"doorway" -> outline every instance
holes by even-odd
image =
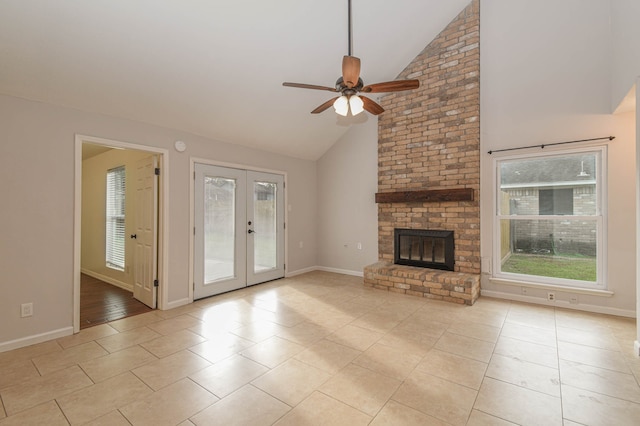
[[[194,300],[256,284],[284,277],[285,273],[284,254],[285,229],[284,208],[284,175],[274,173],[195,163],[194,168]]]
[[[87,283],[87,276],[127,291],[135,299],[154,309],[163,301],[157,297],[163,294],[161,277],[166,276],[163,245],[166,234],[162,228],[165,215],[164,192],[160,173],[166,166],[167,153],[163,150],[116,141],[76,135],[76,161],[74,234],[74,333],[87,325],[81,323],[80,308],[88,305],[82,297],[87,295],[81,283]],[[102,303],[105,310],[113,309],[108,300],[112,292],[106,292]],[[122,317],[128,316],[132,310],[123,309]]]

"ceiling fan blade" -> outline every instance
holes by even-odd
[[[416,89],[420,86],[419,80],[397,80],[387,82],[377,83],[365,86],[361,91],[367,93],[373,93],[390,92],[410,90]]]
[[[331,99],[322,104],[312,111],[310,112],[313,114],[317,114],[322,112],[326,110],[333,105],[333,104],[338,98],[339,97],[335,97]]]
[[[357,85],[360,74],[360,59],[354,56],[344,56],[342,64],[342,70],[343,82],[349,89]]]
[[[297,83],[285,82],[284,81],[283,86],[290,87],[307,89],[320,90],[335,92],[339,91],[334,87],[321,86],[317,85],[305,84]]]
[[[384,112],[384,108],[382,107],[374,101],[366,97],[362,96],[360,96],[363,102],[363,108],[370,113],[374,115],[378,115],[383,112]]]

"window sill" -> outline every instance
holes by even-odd
[[[583,294],[604,297],[611,297],[615,294],[613,291],[598,289],[567,286],[546,284],[524,281],[519,281],[507,279],[491,277],[489,280],[492,284],[508,285],[520,287],[526,287],[560,291],[568,293]]]

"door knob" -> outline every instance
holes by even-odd
[[[247,231],[249,234],[255,233],[256,232],[250,229]]]

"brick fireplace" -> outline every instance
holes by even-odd
[[[379,261],[364,268],[365,285],[387,290],[458,303],[473,304],[479,295],[480,288],[479,143],[480,132],[479,89],[479,0],[473,0],[412,62],[398,77],[420,79],[421,86],[418,90],[387,94],[379,100],[386,112],[379,116],[378,167],[378,231]],[[453,231],[455,243],[453,271],[394,264],[394,233],[396,229],[436,230]]]

